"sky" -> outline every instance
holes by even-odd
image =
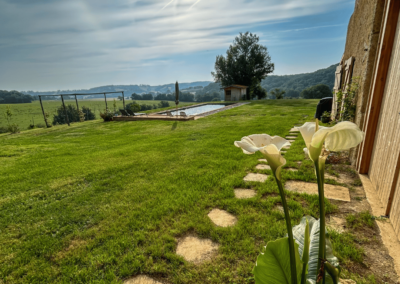
[[[159,85],[175,82],[213,81],[212,73],[217,55],[224,55],[238,33],[248,31],[258,35],[261,43],[267,47],[275,67],[274,75],[294,74],[312,72],[339,62],[344,51],[348,23],[354,8],[355,0],[112,0],[0,0],[0,89],[25,91],[30,90],[42,91],[90,88],[95,86],[140,84]]]

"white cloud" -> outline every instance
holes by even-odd
[[[166,57],[177,55],[226,48],[233,40],[233,34],[240,26],[244,33],[251,26],[281,21],[286,21],[292,18],[317,14],[332,10],[339,5],[350,2],[347,0],[185,0],[120,0],[116,1],[96,0],[42,1],[14,0],[0,0],[0,64],[8,66],[11,73],[21,71],[20,67],[31,71],[39,69],[43,76],[60,76],[76,72],[91,72],[96,75],[107,70],[111,73],[123,70],[139,68],[153,62],[167,62]],[[0,71],[0,82],[4,79],[9,79],[11,75]],[[56,80],[62,81],[62,77]]]

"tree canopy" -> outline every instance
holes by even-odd
[[[301,97],[305,99],[320,99],[326,97],[332,97],[332,91],[329,87],[329,86],[323,84],[319,84],[314,86],[313,86],[306,89],[301,92]]]
[[[215,72],[212,72],[215,82],[219,82],[224,86],[228,86],[234,84],[238,84],[248,86],[252,89],[257,85],[270,73],[274,72],[274,63],[271,62],[271,58],[266,47],[260,44],[259,43],[259,37],[251,33],[248,32],[244,33],[240,33],[235,39],[233,43],[226,52],[226,58],[222,55],[217,56],[215,64]],[[247,91],[247,99],[250,99],[250,95]]]
[[[17,91],[6,91],[0,90],[0,104],[6,104],[11,103],[9,104],[20,103],[31,103],[31,102],[36,99],[30,95],[26,95]]]

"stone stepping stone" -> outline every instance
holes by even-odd
[[[191,262],[195,264],[199,264],[205,261],[210,260],[216,253],[219,247],[218,243],[215,243],[208,239],[200,239],[194,236],[188,236],[179,240],[176,252],[176,254],[183,257],[186,261]]]
[[[259,162],[263,162],[267,163],[267,160],[265,159],[258,159]]]
[[[350,196],[349,191],[347,188],[340,186],[325,184],[324,189],[326,198],[330,199],[343,201],[350,202]],[[311,183],[300,181],[289,181],[285,183],[285,188],[290,191],[301,193],[314,194],[318,194],[318,185],[315,183]]]
[[[237,221],[237,218],[233,215],[229,213],[226,211],[218,209],[213,209],[208,215],[212,222],[218,226],[223,227],[229,227],[235,225]]]
[[[346,220],[342,218],[331,216],[329,221],[327,225],[331,228],[339,233],[343,233],[345,230],[346,224]]]
[[[291,143],[295,142],[295,140],[287,140]]]
[[[283,214],[284,214],[284,210],[283,206],[279,205],[277,205],[272,209],[280,212]]]
[[[289,132],[298,132],[300,131],[296,128],[291,128]]]
[[[298,136],[294,136],[290,135],[292,136],[286,136],[286,139],[296,139],[297,137]]]
[[[246,199],[254,197],[257,195],[256,191],[251,189],[241,189],[239,188],[234,190],[235,197],[239,199]]]
[[[286,154],[288,152],[286,151],[281,151],[282,154]]]
[[[262,164],[258,164],[256,167],[256,169],[261,170],[270,170],[271,169],[269,165]]]
[[[297,168],[293,168],[289,167],[290,168],[283,168],[286,170],[294,172],[297,172],[299,170]]]
[[[249,181],[260,182],[265,182],[267,180],[269,176],[264,174],[254,173],[250,173],[242,179],[245,181]]]
[[[125,281],[124,280],[124,284],[162,284],[162,283],[155,280],[145,275],[140,275],[133,278],[129,279]]]
[[[281,149],[285,149],[289,150],[290,148],[290,146],[286,146]]]

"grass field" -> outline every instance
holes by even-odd
[[[13,112],[12,123],[18,124],[21,130],[26,130],[33,120],[35,124],[39,123],[44,124],[43,116],[39,100],[31,103],[19,104],[8,104],[10,106]],[[89,107],[95,112],[96,118],[100,118],[100,111],[104,111],[105,107],[105,101],[100,99],[96,100],[77,100],[80,107],[84,106]],[[44,110],[50,114],[49,122],[52,122],[53,115],[56,113],[56,109],[62,105],[61,100],[55,101],[43,101]],[[0,104],[0,127],[7,125],[4,115],[7,105],[5,104]],[[157,104],[161,101],[143,101],[136,101],[140,104]],[[75,100],[65,100],[65,105],[71,104],[75,107],[76,105]],[[113,109],[113,100],[109,99],[107,102],[109,109]],[[123,108],[123,102],[116,100],[117,105],[117,109]],[[179,106],[183,106],[192,104],[194,103],[180,102]],[[126,104],[131,103],[133,100],[125,100]],[[169,102],[171,106],[175,106],[175,102]],[[159,110],[153,110],[154,112]]]
[[[199,120],[184,122],[152,121],[104,123],[100,120],[28,131],[13,135],[0,134],[0,232],[0,278],[5,283],[122,283],[124,279],[140,274],[146,274],[170,283],[254,283],[251,271],[262,247],[269,241],[285,235],[286,228],[283,214],[274,208],[281,203],[277,187],[271,175],[265,183],[245,183],[242,178],[249,172],[272,173],[254,169],[262,155],[245,155],[232,143],[246,135],[258,133],[285,136],[293,125],[312,119],[317,100],[268,100],[230,109]],[[188,263],[175,254],[177,239],[189,234],[211,239],[220,245],[218,254],[212,261],[199,265]],[[299,167],[296,161],[304,161],[297,172],[283,171],[283,179],[315,180],[311,161],[304,159],[302,138],[298,138],[286,155],[287,166]],[[287,197],[293,224],[306,214],[318,217],[318,197],[287,192]],[[238,222],[234,227],[224,228],[215,226],[206,215],[214,208],[226,210],[238,217]],[[257,197],[246,200],[235,199],[233,190],[238,187],[256,189]],[[336,209],[327,201],[327,213]]]

